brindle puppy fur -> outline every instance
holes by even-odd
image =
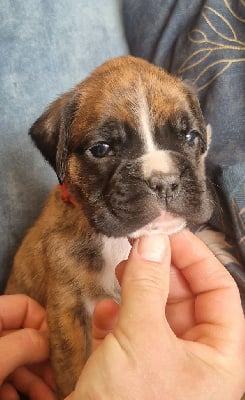
[[[119,300],[118,284],[114,277],[114,266],[128,255],[130,248],[127,237],[142,234],[141,229],[166,211],[174,217],[173,230],[181,229],[183,222],[199,224],[207,220],[211,213],[210,201],[205,182],[204,161],[207,148],[207,133],[197,99],[187,84],[145,61],[131,57],[120,57],[102,65],[91,76],[54,102],[34,124],[30,130],[31,137],[43,155],[55,170],[61,184],[65,180],[68,191],[77,204],[64,203],[61,198],[61,191],[59,185],[52,191],[38,220],[26,235],[15,258],[12,271],[5,293],[25,293],[37,300],[46,308],[51,341],[51,359],[56,375],[59,398],[65,397],[72,391],[91,349],[91,314],[95,303],[100,299],[108,296]]]

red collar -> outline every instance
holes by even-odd
[[[65,180],[64,180],[60,187],[61,187],[61,198],[64,203],[67,203],[73,205],[73,206],[77,206],[77,203],[68,192]]]

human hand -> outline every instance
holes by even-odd
[[[188,231],[183,231],[170,237],[172,257],[170,270],[170,248],[168,238],[160,235],[140,239],[135,242],[128,260],[119,266],[119,277],[122,289],[122,302],[120,307],[108,299],[97,305],[93,318],[94,351],[83,369],[75,391],[66,400],[79,400],[83,398],[93,400],[126,400],[130,399],[153,400],[167,399],[210,400],[239,400],[245,388],[245,334],[244,319],[237,287],[231,276],[201,241]]]
[[[40,305],[30,298],[24,295],[4,295],[0,297],[0,400],[19,400],[18,391],[28,396],[29,399],[42,400],[53,400],[56,398],[54,394],[54,382],[51,369],[47,361],[49,354],[47,327],[45,317],[45,311]]]

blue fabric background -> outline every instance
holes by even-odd
[[[24,233],[39,213],[49,189],[57,182],[55,175],[32,144],[27,133],[30,126],[41,113],[46,105],[84,78],[97,66],[108,59],[128,52],[121,21],[121,2],[117,0],[61,0],[57,1],[41,0],[5,0],[0,7],[0,178],[1,187],[0,196],[0,291],[2,290],[8,267]]]

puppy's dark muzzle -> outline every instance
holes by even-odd
[[[176,174],[165,174],[156,172],[151,175],[150,178],[148,178],[146,182],[147,184],[150,188],[161,200],[165,200],[166,204],[167,203],[173,199],[178,195],[180,183],[180,175]]]

